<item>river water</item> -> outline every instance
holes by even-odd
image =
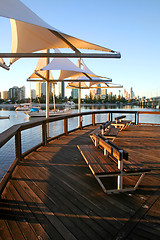
[[[27,122],[35,120],[35,118],[29,118],[24,112],[15,112],[13,107],[0,107],[0,116],[10,116],[10,119],[0,119],[0,133],[1,133],[10,127],[16,124]],[[0,180],[1,180],[11,164],[15,158],[15,147],[14,138],[13,138],[0,149]],[[34,146],[42,142],[42,130],[41,126],[37,126],[37,127],[26,130],[22,132],[22,153],[28,150]],[[101,111],[102,110],[118,110],[149,111],[160,111],[160,110],[151,109],[147,108],[143,109],[138,107],[128,105],[119,107],[117,106],[95,105],[91,105],[89,106],[82,106],[81,111],[83,112],[88,111],[86,112],[97,110]],[[64,125],[63,121],[59,121],[50,124],[49,129],[49,135],[50,137],[58,135],[64,132]],[[140,122],[144,122],[155,123],[160,124],[160,115],[148,115],[146,114],[140,117]],[[68,129],[71,130],[78,126],[78,118],[72,118],[74,119],[69,119],[68,124]],[[96,117],[96,122],[103,122],[107,120],[107,114],[98,114]],[[91,116],[83,116],[83,125],[91,124]],[[128,119],[134,121],[134,114],[126,114]],[[79,109],[74,109],[73,113],[77,113]],[[114,118],[115,117],[121,114],[114,114]],[[36,118],[37,120],[41,118]]]

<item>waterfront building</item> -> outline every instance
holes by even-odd
[[[72,89],[71,93],[71,97],[74,99],[78,99],[78,89]]]
[[[36,98],[36,90],[35,89],[31,89],[31,98],[34,99]]]
[[[1,99],[5,99],[4,100],[8,99],[8,91],[2,91],[1,94]]]
[[[65,97],[65,84],[62,80],[62,82],[59,82],[58,85],[58,96],[62,98],[63,100]]]
[[[36,84],[36,97],[41,97],[41,84],[42,83],[38,82]]]
[[[25,99],[26,94],[25,93],[25,86],[21,86],[23,87],[20,87],[20,91],[19,92],[20,96],[20,100]]]
[[[95,89],[90,89],[89,94],[89,95],[91,98],[92,99],[96,98],[95,97]]]
[[[112,91],[111,93],[110,91],[108,94],[108,99],[111,100],[113,95]]]
[[[107,89],[102,88],[101,91],[101,99],[105,99],[107,95]]]
[[[102,84],[97,84],[97,87],[100,87],[96,89],[95,94],[96,99],[100,99],[101,95],[101,87],[100,89],[101,85]]]
[[[131,86],[130,91],[130,99],[133,99],[133,88]]]
[[[15,87],[10,88],[8,92],[8,98],[11,99],[20,100],[25,99],[25,86],[23,86],[19,88],[18,86],[13,86]]]
[[[36,97],[40,97],[39,98],[43,95],[44,96],[46,96],[46,83],[45,82],[39,83],[41,82],[37,82],[36,85]],[[52,89],[52,85],[50,82],[49,87],[49,92],[51,95]]]
[[[41,97],[42,95],[46,96],[46,83],[44,82],[42,83],[41,84]]]

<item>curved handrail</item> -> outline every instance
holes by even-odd
[[[61,135],[47,139],[47,124],[51,122],[59,121],[60,120],[64,120],[64,133],[60,134],[62,135],[67,135],[70,131],[68,131],[68,119],[76,117],[79,117],[79,127],[71,131],[83,128],[82,127],[82,116],[88,115],[92,115],[92,125],[95,125],[95,115],[98,114],[103,114],[108,113],[108,120],[112,120],[112,115],[113,113],[134,114],[135,116],[135,124],[140,124],[139,121],[139,115],[142,114],[159,114],[160,116],[160,112],[152,111],[143,111],[117,110],[102,110],[98,111],[92,111],[79,113],[75,113],[73,114],[46,118],[41,118],[41,120],[35,120],[31,122],[21,123],[23,124],[17,124],[11,127],[0,134],[0,148],[8,142],[11,138],[15,136],[15,159],[5,175],[0,183],[0,196],[8,181],[11,176],[14,169],[17,164],[22,158],[23,157],[27,155],[32,151],[43,145],[45,145],[54,138],[58,137]],[[41,143],[24,153],[22,153],[21,140],[21,131],[35,127],[41,125],[42,127],[42,143]]]
[[[55,121],[77,117],[85,115],[101,114],[108,113],[112,114],[113,113],[123,113],[134,114],[138,116],[140,114],[160,114],[160,112],[156,111],[138,111],[132,110],[134,111],[126,110],[102,110],[98,111],[92,111],[79,113],[69,114],[68,116],[68,114],[61,116],[54,117],[50,117],[46,119],[45,117],[41,118],[41,120],[37,120],[30,122],[19,124],[14,125],[0,134],[0,148],[15,135],[16,135],[17,131],[20,130],[22,131],[36,126],[48,123]]]

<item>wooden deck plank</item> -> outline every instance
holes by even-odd
[[[14,198],[13,199],[12,189],[13,191],[11,183],[9,186],[8,193],[10,194],[8,194],[10,202],[9,206],[15,216],[16,221],[19,228],[24,237],[24,239],[30,239],[28,238],[34,239],[36,240],[38,237],[33,229],[32,225],[28,222],[26,218],[23,209],[22,211],[23,205],[22,207],[18,199],[18,196],[16,196],[16,202]],[[14,205],[14,207],[11,206]],[[21,208],[19,207],[20,205],[21,207]],[[17,236],[16,237],[17,239]]]
[[[59,198],[57,199],[55,186],[52,191],[52,186],[49,186],[48,183],[44,185],[44,180],[43,178],[42,182],[34,184],[34,182],[28,180],[28,184],[39,197],[41,199],[42,199],[46,206],[51,209],[61,222],[68,228],[72,230],[73,235],[77,233],[80,240],[81,239],[87,239],[86,235],[85,234],[86,223],[82,222],[80,216],[79,218],[80,213],[77,213],[77,217],[74,212],[74,208],[73,204],[72,207],[71,205],[72,211],[70,210],[68,205],[69,203],[66,198],[59,194]],[[96,236],[96,232],[92,232],[92,236],[94,235],[95,237],[92,239],[99,239],[98,235]],[[24,172],[22,173],[26,175],[26,179],[27,177],[27,172],[25,168],[25,174]],[[80,221],[78,221],[75,225],[75,219]],[[47,188],[47,193],[46,190],[46,186]],[[33,176],[35,176],[34,172]],[[82,230],[84,230],[84,234],[83,232]],[[39,171],[38,174],[39,176]],[[29,175],[32,176],[31,174]],[[45,201],[44,199],[45,196]],[[86,218],[87,220],[87,215]]]
[[[105,195],[94,178],[78,150],[76,145],[91,145],[93,144],[89,137],[89,133],[95,128],[91,127],[71,133],[67,136],[63,136],[40,148],[35,152],[26,157],[16,168],[11,179],[0,200],[1,210],[5,213],[0,220],[4,229],[9,239],[23,239],[28,237],[29,233],[33,234],[31,239],[37,238],[41,235],[43,239],[53,239],[53,235],[57,239],[116,239],[125,235],[127,229],[127,239],[142,239],[154,237],[159,237],[160,222],[159,219],[160,212],[159,207],[159,197],[158,193],[160,188],[159,173],[160,175],[160,149],[158,148],[160,141],[160,127],[138,126],[131,126],[125,131],[121,131],[115,141],[116,144],[123,147],[129,154],[132,158],[142,162],[146,167],[150,167],[153,171],[146,175],[136,192],[130,194],[126,193],[114,195]],[[133,179],[127,176],[126,180],[129,185],[133,185]],[[18,219],[14,207],[16,207],[16,211],[21,213]],[[5,236],[3,231],[0,230],[0,237]],[[132,225],[133,219],[137,219],[137,223]],[[148,235],[144,232],[148,229]]]
[[[14,179],[14,186],[17,190],[18,188],[19,193],[22,197],[23,201],[32,212],[36,219],[35,218],[35,223],[40,225],[42,228],[42,232],[41,230],[39,235],[41,238],[41,236],[45,238],[43,239],[52,239],[53,235],[54,234],[57,238],[58,239],[62,239],[62,238],[59,234],[58,235],[56,230],[53,231],[53,227],[50,221],[45,216],[41,210],[41,206],[37,206],[37,204],[32,200],[31,196],[27,193],[23,187],[19,182],[19,181]],[[29,219],[28,221],[30,222],[31,220]],[[36,230],[37,234],[39,233]],[[16,175],[17,177],[19,176],[17,175]]]
[[[66,187],[68,186],[64,185],[64,187],[62,182],[59,182],[59,178],[56,182],[56,178],[55,173],[51,180],[51,175],[50,177],[50,181],[52,181],[53,179],[54,185],[54,189],[51,188],[51,186],[50,186],[50,190],[49,197],[52,198],[52,196],[55,202],[56,198],[58,202],[64,202],[63,205],[65,205],[66,204],[70,211],[69,214],[70,214],[83,220],[87,219],[91,219],[90,220],[90,223],[88,223],[85,221],[84,220],[85,225],[91,225],[90,227],[96,230],[96,225],[94,228],[94,224],[91,220],[92,219],[96,222],[102,227],[106,229],[106,227],[112,228],[114,232],[115,230],[116,229],[112,227],[112,225],[107,224],[107,222],[102,219],[104,218],[100,216],[96,218],[92,217],[92,216],[96,215],[91,208],[90,204],[88,204],[89,208],[82,202],[81,203],[80,195],[75,193],[73,197],[73,189],[70,190],[68,194]],[[43,172],[37,171],[38,176],[42,179],[45,179],[45,181],[48,181],[46,172]],[[40,186],[42,188],[45,190],[45,186]],[[78,222],[78,226],[80,226],[80,222]],[[91,215],[89,214],[91,211]],[[49,184],[49,182],[46,183]],[[58,194],[57,192],[58,189]],[[76,219],[75,217],[75,219],[74,222]],[[57,186],[58,184],[58,188]],[[53,195],[54,193],[54,197]]]
[[[8,239],[9,240],[13,240],[12,236],[6,224],[5,220],[2,220],[1,218],[5,218],[3,217],[5,216],[1,215],[3,213],[0,213],[0,235],[1,239],[4,240]]]
[[[63,239],[63,237],[66,237],[66,239],[75,239],[75,238],[72,234],[62,223],[55,215],[45,203],[45,201],[43,202],[38,193],[36,192],[38,191],[34,191],[34,185],[30,186],[26,180],[25,175],[24,176],[20,170],[20,173],[16,175],[21,179],[22,179],[21,184],[21,185],[23,188],[23,190],[27,192],[30,196],[32,200],[33,201],[35,202],[38,209],[49,221],[52,225],[53,234],[56,239]],[[24,177],[25,181],[23,179]]]
[[[18,201],[17,206],[17,210],[21,211],[24,216],[25,220],[25,222],[29,224],[31,229],[31,231],[33,231],[36,236],[36,240],[38,238],[47,239],[51,239],[47,233],[46,233],[41,225],[37,220],[36,216],[32,213],[33,205],[30,209],[24,200],[23,199],[23,190],[21,193],[16,191],[17,185],[14,180],[10,182],[10,190],[12,194],[12,197],[14,202]],[[31,238],[32,234],[31,232],[29,235],[29,238]]]

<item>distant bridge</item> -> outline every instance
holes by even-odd
[[[144,99],[140,101],[140,105],[145,107],[160,108],[160,96],[156,97],[154,97],[146,99]]]

